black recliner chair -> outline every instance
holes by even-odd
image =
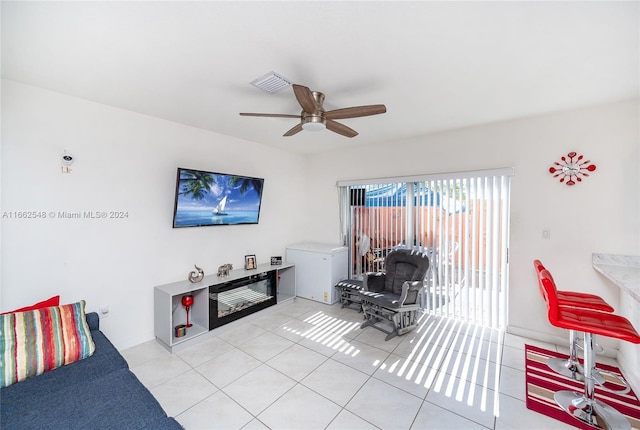
[[[414,329],[417,325],[417,312],[419,308],[419,294],[424,285],[424,280],[429,267],[429,258],[425,253],[410,249],[397,249],[390,252],[385,259],[385,273],[368,273],[364,275],[362,288],[359,292],[365,321],[360,328],[372,326],[388,334],[385,340],[388,340],[398,335],[402,335]],[[393,329],[389,332],[376,325],[379,322],[390,322]]]

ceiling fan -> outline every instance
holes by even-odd
[[[323,93],[311,90],[305,86],[293,84],[293,91],[298,102],[303,109],[300,115],[286,114],[250,113],[239,113],[243,116],[294,118],[300,119],[300,123],[296,125],[285,133],[283,136],[291,136],[303,130],[322,130],[326,128],[341,135],[351,138],[359,134],[356,131],[345,125],[334,120],[360,117],[381,114],[386,112],[386,107],[382,104],[351,107],[326,111],[324,110],[323,105],[325,97]]]

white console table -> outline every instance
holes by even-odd
[[[260,264],[256,269],[250,270],[239,269],[231,271],[228,276],[219,277],[215,274],[205,276],[199,283],[192,283],[186,280],[154,287],[154,333],[156,338],[164,347],[173,353],[174,348],[210,331],[210,320],[209,316],[210,302],[209,292],[210,287],[227,283],[238,280],[248,279],[257,275],[275,271],[276,287],[275,285],[276,304],[295,298],[296,292],[295,265],[288,262],[281,265]],[[185,336],[175,337],[175,327],[186,323],[186,311],[181,303],[182,297],[188,294],[193,295],[194,301],[190,310],[189,319],[194,326],[187,328]]]

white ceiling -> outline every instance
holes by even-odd
[[[311,153],[349,146],[379,143],[490,122],[637,97],[639,93],[640,57],[640,2],[477,2],[320,1],[80,2],[2,2],[2,76],[9,79],[288,150]],[[273,70],[295,82],[326,93],[326,110],[357,105],[385,103],[387,114],[340,121],[361,133],[352,140],[330,132],[302,132],[292,137],[281,136],[296,123],[296,119],[240,117],[238,112],[300,113],[291,88],[272,94],[253,87],[248,82]]]

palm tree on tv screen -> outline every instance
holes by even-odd
[[[240,183],[239,191],[243,195],[251,189],[255,190],[258,195],[261,196],[262,186],[262,181],[256,179],[240,177],[236,176],[232,176],[229,181],[229,185],[232,187]]]
[[[194,171],[185,172],[185,174],[189,176],[184,185],[182,186],[180,194],[187,196],[191,194],[195,200],[202,200],[209,191],[211,186],[215,184],[215,180],[213,175],[207,173]]]

